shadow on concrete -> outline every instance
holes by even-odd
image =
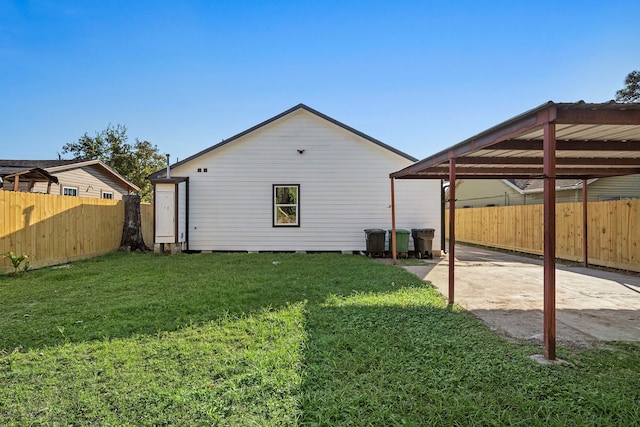
[[[543,329],[543,273],[542,260],[474,247],[456,245],[455,278],[455,302],[483,321],[492,329],[514,338],[541,341]],[[581,345],[601,341],[619,341],[640,342],[640,277],[580,267],[558,265],[556,269],[556,338],[559,343]],[[445,255],[438,264],[422,270],[411,267],[404,267],[409,271],[430,282],[444,295],[448,296],[448,259]]]

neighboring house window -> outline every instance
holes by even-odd
[[[76,187],[63,187],[63,195],[68,196],[78,196],[78,188]]]
[[[102,195],[102,199],[113,199],[114,197],[114,196],[113,192],[104,192],[103,190]]]
[[[300,185],[296,184],[294,185],[273,185],[273,226],[300,226],[299,197]]]

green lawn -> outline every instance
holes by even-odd
[[[542,350],[525,343],[508,342],[493,334],[470,314],[447,306],[443,296],[401,268],[377,263],[364,257],[328,254],[201,254],[168,256],[116,253],[68,266],[33,271],[21,278],[0,277],[0,425],[88,426],[155,425],[309,426],[476,425],[636,425],[640,419],[640,345],[609,343],[600,349],[558,349],[558,356],[569,364],[541,366],[527,357]]]

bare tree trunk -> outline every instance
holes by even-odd
[[[144,242],[142,234],[141,223],[140,198],[138,195],[124,195],[123,199],[125,206],[123,230],[122,237],[119,250],[124,251],[137,251],[146,252],[148,249]]]

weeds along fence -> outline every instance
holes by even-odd
[[[456,241],[482,245],[534,254],[543,254],[543,204],[533,205],[456,209]],[[640,271],[640,200],[627,200],[623,201],[591,202],[587,206],[587,229],[588,263],[596,265],[617,268],[633,271]],[[583,262],[583,222],[582,203],[562,203],[556,205],[556,256],[561,259]],[[446,214],[447,225],[449,218],[449,210]]]
[[[124,218],[124,201],[119,201],[33,193],[5,191],[0,190],[0,255],[11,251],[18,255],[26,254],[31,267],[37,268],[95,256],[117,250],[121,240]],[[153,244],[153,206],[142,204],[141,209],[143,237],[147,245]],[[2,258],[0,262],[0,273],[6,273],[12,270],[9,260]]]

